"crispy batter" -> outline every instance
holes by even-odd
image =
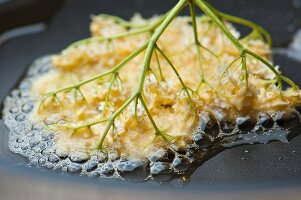
[[[300,103],[300,92],[290,89],[280,94],[274,83],[275,76],[266,66],[252,59],[248,59],[249,84],[247,88],[245,82],[242,78],[244,74],[239,61],[235,62],[231,68],[225,74],[224,72],[229,63],[239,56],[239,52],[223,34],[210,21],[197,18],[198,33],[201,44],[209,48],[215,55],[201,47],[202,61],[206,79],[214,89],[204,84],[193,98],[197,103],[197,110],[223,108],[229,112],[238,113],[258,112],[262,111],[271,112],[278,110],[288,109]],[[81,87],[81,91],[84,95],[88,104],[77,92],[75,100],[73,92],[65,92],[58,95],[61,105],[50,98],[43,105],[42,110],[37,108],[37,113],[32,117],[37,121],[43,121],[73,125],[90,122],[103,117],[108,117],[127,100],[136,88],[140,74],[144,53],[143,53],[122,68],[119,74],[122,82],[115,82],[110,92],[108,109],[102,113],[109,86],[108,82],[110,77],[95,81]],[[46,93],[87,79],[97,74],[109,70],[125,58],[129,54],[143,45],[150,36],[149,32],[101,43],[93,42],[73,48],[68,49],[53,57],[54,70],[37,80],[32,88],[37,97]],[[158,65],[154,55],[151,64],[151,69],[155,72],[148,75],[144,87],[144,97],[152,115],[158,126],[170,136],[185,138],[191,136],[194,125],[198,122],[198,118],[190,107],[186,96],[180,94],[182,88],[179,81],[163,58],[159,55],[165,81],[160,80]],[[115,122],[115,130],[110,132],[104,144],[111,148],[118,149],[131,157],[144,156],[150,151],[165,143],[161,140],[157,140],[150,123],[143,110],[142,106],[138,103],[138,123],[135,117],[135,106],[133,102]],[[200,70],[197,64],[197,59],[193,45],[193,35],[192,28],[187,17],[177,17],[166,30],[158,42],[158,46],[164,50],[175,66],[188,88],[196,89],[200,80]],[[75,132],[64,128],[57,128],[57,145],[74,149],[95,149],[106,124],[102,123]],[[109,19],[94,17],[90,27],[92,36],[101,36],[106,37],[126,31],[126,28]],[[271,53],[269,47],[263,42],[259,40],[249,40],[243,44],[262,57],[269,59]],[[143,25],[155,22],[157,17],[147,20],[136,15],[131,21]],[[226,24],[232,33],[239,39],[239,34],[231,24]],[[184,140],[179,140],[178,143],[185,144]]]

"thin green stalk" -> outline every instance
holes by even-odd
[[[257,24],[249,20],[234,16],[221,12],[212,7],[212,6],[205,1],[203,1],[216,15],[225,20],[228,21],[239,24],[252,28],[254,30],[256,30],[264,36],[266,40],[270,47],[272,46],[272,42],[270,34],[263,28]]]
[[[245,48],[239,41],[239,40],[235,38],[229,30],[219,18],[216,13],[220,13],[220,12],[216,10],[212,10],[204,0],[194,0],[195,4],[202,9],[205,14],[209,16],[212,20],[221,30],[241,53],[242,54],[248,54],[250,55],[264,64],[275,74],[279,84],[279,88],[282,89],[282,81],[285,81],[295,89],[298,88],[296,84],[288,78],[283,76],[267,61],[263,58],[262,58],[255,53],[250,50]]]
[[[244,74],[245,78],[244,76],[246,83],[246,89],[248,86],[248,82],[249,76],[246,60],[246,55],[244,53],[241,55],[242,61],[242,68],[245,72],[245,76]]]
[[[104,131],[101,137],[98,145],[98,149],[100,149],[100,151],[103,147],[103,143],[107,135],[110,130],[111,126],[113,125],[115,120],[119,115],[121,113],[122,113],[133,100],[138,97],[138,93],[136,93],[132,95],[120,108],[116,110],[108,120],[108,122]]]
[[[70,86],[62,88],[58,90],[50,92],[44,95],[44,98],[47,98],[61,92],[68,91],[72,90],[73,89],[79,88],[84,85],[93,81],[101,78],[111,74],[118,71],[119,70],[129,62],[132,60],[142,52],[145,50],[148,44],[148,42],[143,45],[143,46],[136,50],[128,56],[113,68],[103,73],[97,75],[93,77]]]
[[[146,50],[145,59],[144,57],[142,72],[139,81],[138,92],[142,92],[146,75],[147,72],[150,66],[150,63],[153,51],[159,38],[167,27],[178,13],[182,10],[187,3],[188,0],[180,0],[173,8],[166,17],[162,23],[155,31],[153,35],[150,40],[150,41]]]
[[[167,12],[167,14],[162,17],[162,18],[152,25],[145,27],[132,30],[119,34],[118,34],[111,36],[105,37],[101,36],[97,36],[84,39],[77,41],[68,46],[67,49],[70,48],[93,42],[97,41],[98,42],[110,41],[112,40],[126,37],[140,34],[154,31],[162,22],[165,18],[169,12]]]
[[[256,59],[265,65],[275,74],[279,84],[280,84],[281,89],[282,88],[282,84],[281,80],[287,83],[294,89],[298,89],[298,86],[290,79],[286,77],[281,75],[274,67],[274,66],[270,64],[267,60],[259,56],[255,53],[249,50],[245,50],[245,53],[248,54]]]
[[[200,43],[198,37],[197,29],[196,18],[196,13],[194,4],[191,1],[189,4],[189,7],[191,18],[193,30],[194,39],[194,43],[197,56],[198,63],[200,70],[200,82],[203,83],[205,78],[204,76],[204,72],[201,59],[200,47]]]
[[[155,54],[157,63],[160,76],[161,81],[165,81],[163,74],[163,73],[160,61],[158,55],[157,51],[155,51]]]
[[[233,35],[220,19],[218,17],[208,6],[205,2],[206,1],[200,0],[194,0],[195,4],[208,16],[212,19],[212,20],[221,30],[230,40],[233,44],[235,46],[241,51],[244,51],[245,48],[243,46]]]
[[[155,31],[149,42],[147,47],[146,52],[144,59],[143,66],[140,78],[138,87],[137,92],[133,95],[117,110],[116,110],[110,118],[103,134],[101,138],[99,143],[98,148],[101,149],[104,141],[115,119],[135,98],[142,98],[140,97],[142,95],[145,78],[150,66],[150,63],[153,51],[156,47],[156,43],[164,31],[171,22],[176,15],[181,11],[187,2],[187,0],[180,0],[176,5],[168,14],[161,24],[160,25]],[[155,132],[160,133],[159,129]],[[150,119],[152,122],[151,118]]]
[[[220,84],[222,80],[225,75],[234,63],[241,58],[241,55],[240,55],[237,57],[232,61],[230,62],[232,63],[229,63],[223,72],[220,79]]]
[[[53,125],[61,128],[66,128],[70,129],[77,130],[88,127],[94,126],[94,125],[102,123],[107,121],[106,119],[104,120],[98,120],[93,122],[85,123],[79,126],[72,126],[61,124],[57,124]]]
[[[220,61],[218,55],[213,52],[213,51],[201,44],[198,45],[202,48],[214,57],[219,61]]]
[[[156,48],[165,59],[168,63],[176,75],[182,86],[182,87],[186,94],[189,99],[190,102],[193,103],[193,101],[191,97],[189,92],[188,91],[187,87],[184,83],[180,75],[173,64],[172,63],[171,61],[163,51],[157,46],[156,47]]]
[[[261,34],[259,34],[257,30],[253,30],[252,32],[243,38],[239,40],[243,43],[243,42],[247,42],[253,39],[259,38],[260,40],[264,40],[264,39]]]
[[[144,100],[141,94],[140,93],[138,97],[137,97],[140,101],[145,112],[150,120],[151,123],[155,131],[155,133],[157,136],[161,136],[163,139],[167,141],[167,139],[165,135],[158,127],[156,124],[156,123],[153,118]]]
[[[117,73],[114,73],[111,78],[108,89],[105,99],[105,101],[104,105],[102,109],[101,115],[103,116],[106,108],[109,101],[111,90],[115,80],[116,80],[117,76]]]

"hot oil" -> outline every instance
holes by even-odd
[[[18,88],[13,90],[4,102],[3,113],[3,119],[5,124],[9,130],[8,145],[11,151],[28,159],[30,165],[37,166],[41,166],[53,170],[58,170],[99,178],[116,178],[124,180],[139,181],[143,181],[153,179],[159,182],[166,182],[175,179],[179,179],[185,182],[189,181],[189,177],[193,175],[194,171],[210,158],[227,149],[242,145],[259,143],[266,144],[275,141],[287,142],[293,138],[300,134],[301,123],[300,122],[300,108],[296,108],[292,110],[284,112],[268,113],[260,113],[250,116],[238,116],[233,120],[215,116],[224,116],[221,110],[200,113],[200,123],[190,142],[184,147],[179,147],[173,144],[166,149],[159,149],[148,157],[144,159],[129,159],[118,154],[118,152],[102,152],[95,150],[88,152],[70,152],[66,149],[56,148],[55,141],[55,133],[47,128],[44,124],[33,124],[29,119],[29,115],[33,110],[35,100],[31,95],[31,83],[39,76],[47,72],[52,68],[50,56],[46,56],[35,61],[29,69],[27,74],[20,84]]]

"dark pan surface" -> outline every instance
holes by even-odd
[[[57,12],[48,25],[45,31],[11,39],[0,45],[0,100],[2,101],[9,90],[16,84],[26,67],[35,59],[44,55],[58,52],[71,42],[88,36],[89,14],[108,13],[128,18],[135,12],[140,12],[146,17],[162,13],[172,6],[177,1],[165,0],[145,0],[114,0],[110,1],[100,0],[90,0],[86,1],[76,0],[65,1],[61,9]],[[203,188],[213,190],[229,188],[269,188],[273,186],[299,187],[301,182],[301,136],[294,138],[290,143],[283,143],[277,142],[265,145],[242,146],[222,152],[208,161],[196,171],[192,177],[189,185],[184,189],[191,190]],[[272,33],[275,47],[287,47],[297,29],[301,27],[301,6],[294,1],[281,0],[277,1],[273,0],[259,1],[234,0],[220,1],[210,1],[219,8],[226,12],[253,20],[265,27]],[[0,151],[0,167],[4,169],[10,168],[10,171],[19,174],[23,172],[31,174],[36,171],[38,176],[51,174],[52,177],[63,177],[55,173],[50,172],[46,170],[28,169],[23,165],[18,165],[20,157],[12,158],[3,145]],[[278,53],[274,57],[276,63],[286,67],[281,70],[300,85],[301,63]],[[64,179],[86,183],[97,183],[96,181],[85,178],[72,177],[64,175]],[[5,144],[5,127],[0,123],[0,142]],[[146,183],[134,187],[155,186],[158,184]],[[132,184],[115,183],[119,186],[132,187]],[[101,185],[111,185],[111,181],[103,181]]]

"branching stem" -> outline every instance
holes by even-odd
[[[246,48],[241,44],[239,40],[235,38],[231,32],[229,30],[219,18],[218,13],[221,13],[220,12],[210,6],[209,5],[206,1],[202,0],[194,0],[195,4],[208,16],[212,19],[212,20],[221,30],[233,44],[241,53],[242,55],[247,54],[259,61],[269,68],[275,75],[277,79],[277,81],[279,85],[279,89],[283,90],[282,89],[282,81],[285,81],[295,89],[299,88],[298,87],[294,82],[287,78],[283,76],[266,60],[250,50]],[[242,61],[245,62],[247,61]]]
[[[201,59],[200,47],[200,43],[198,37],[197,28],[196,19],[196,15],[195,6],[193,2],[191,1],[190,0],[189,7],[191,18],[193,30],[194,39],[194,43],[197,56],[197,59],[200,70],[200,82],[203,83],[205,78],[204,73],[204,72]]]
[[[191,96],[192,94],[199,95],[198,91],[203,83],[207,84],[212,90],[216,90],[206,81],[202,63],[202,59],[200,49],[201,48],[216,56],[214,52],[204,46],[199,42],[196,19],[197,19],[195,7],[196,5],[208,16],[205,18],[201,18],[201,20],[210,20],[217,26],[239,51],[240,55],[231,62],[226,68],[221,77],[221,80],[230,67],[241,58],[241,65],[244,72],[244,78],[246,82],[246,87],[248,87],[248,81],[249,75],[247,61],[248,56],[266,65],[275,75],[279,88],[282,89],[282,81],[286,82],[295,89],[299,88],[294,82],[281,74],[265,59],[243,46],[239,39],[234,36],[227,27],[222,20],[225,20],[244,25],[254,29],[247,38],[251,38],[263,36],[270,45],[271,41],[269,34],[261,27],[250,21],[222,13],[215,9],[204,0],[179,0],[177,4],[159,20],[151,25],[142,26],[138,28],[131,23],[120,18],[109,15],[102,15],[103,17],[112,19],[123,26],[131,28],[129,31],[108,37],[94,37],[81,40],[70,45],[68,48],[76,48],[77,46],[97,41],[98,42],[111,41],[116,39],[148,32],[152,34],[149,40],[141,47],[130,54],[114,67],[106,72],[99,74],[89,79],[81,81],[73,85],[45,94],[41,102],[43,104],[47,98],[51,97],[52,99],[60,104],[58,93],[63,92],[67,92],[74,90],[80,94],[84,100],[88,101],[80,90],[82,86],[95,80],[111,75],[110,83],[108,89],[103,110],[105,110],[109,101],[111,89],[114,83],[119,77],[118,72],[123,67],[141,53],[145,51],[145,53],[141,69],[139,80],[137,87],[128,99],[118,108],[114,112],[108,119],[103,119],[78,126],[71,126],[57,125],[59,126],[76,130],[86,127],[90,127],[97,124],[106,122],[105,130],[101,135],[98,145],[98,149],[103,149],[103,145],[106,138],[111,129],[115,129],[115,121],[129,105],[133,102],[135,107],[135,116],[138,121],[137,107],[140,102],[146,115],[149,119],[152,126],[155,132],[156,136],[160,136],[167,141],[169,136],[163,132],[157,125],[149,109],[144,96],[144,83],[148,72],[152,70],[150,66],[151,60],[154,52],[156,57],[160,76],[160,81],[165,81],[163,72],[158,53],[165,59],[181,84],[182,90],[186,95],[190,103],[189,111],[195,103]],[[157,44],[160,37],[172,21],[188,3],[190,12],[193,31],[194,44],[196,52],[197,60],[200,70],[200,83],[195,91],[187,87],[176,68],[166,54]]]
[[[105,37],[101,36],[97,36],[84,39],[77,41],[68,46],[67,49],[70,48],[75,47],[86,44],[92,42],[97,42],[112,41],[112,40],[126,37],[136,35],[145,33],[149,32],[152,33],[164,20],[169,13],[168,11],[166,14],[161,17],[158,21],[153,24],[152,25],[140,28],[139,28],[122,33],[111,36]],[[126,23],[125,19],[124,21],[123,19],[123,24]],[[120,20],[117,21],[121,22]],[[117,19],[116,17],[115,20]],[[108,14],[107,16],[109,16]]]
[[[168,63],[176,75],[182,86],[182,87],[186,94],[188,98],[191,103],[192,105],[193,103],[193,101],[190,94],[188,90],[188,88],[184,83],[180,75],[173,64],[172,63],[171,61],[163,51],[157,46],[156,47],[156,48],[165,59]]]

